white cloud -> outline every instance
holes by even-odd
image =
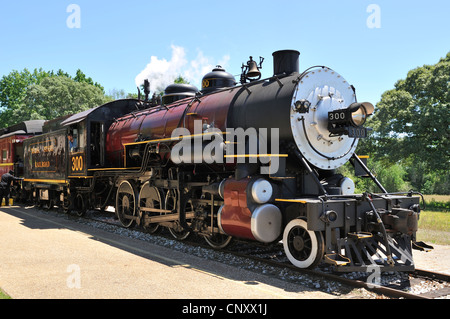
[[[155,56],[151,56],[150,61],[144,69],[136,76],[135,81],[136,85],[139,86],[143,83],[145,79],[148,79],[150,83],[150,88],[152,92],[158,91],[156,92],[162,91],[169,85],[173,83],[174,79],[181,75],[191,83],[201,89],[201,80],[205,74],[209,72],[217,65],[221,65],[222,67],[226,67],[230,59],[230,55],[225,55],[216,63],[214,63],[214,59],[204,55],[202,51],[198,50],[196,58],[194,60],[188,61],[186,57],[186,53],[183,47],[172,45],[172,56],[170,62],[163,58],[161,59]]]

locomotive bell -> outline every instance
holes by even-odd
[[[250,60],[244,65],[243,63],[241,68],[242,70],[240,82],[243,84],[247,83],[247,80],[251,82],[251,81],[255,81],[260,79],[261,78],[261,74],[260,69],[262,68],[262,64],[265,58],[261,57],[260,58],[259,66],[253,59],[250,55]]]
[[[257,77],[261,76],[261,72],[260,72],[256,62],[254,61],[253,60],[251,56],[250,59],[247,63],[248,70],[246,74],[246,76],[251,78],[256,77]]]

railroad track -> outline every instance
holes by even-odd
[[[269,265],[280,270],[287,269],[295,273],[315,277],[322,280],[338,282],[346,286],[365,289],[379,295],[392,298],[419,299],[429,299],[442,298],[450,295],[450,275],[421,269],[417,269],[408,275],[397,275],[400,279],[384,284],[378,283],[371,274],[333,273],[327,266],[323,269],[319,267],[313,270],[305,269],[300,269],[290,264],[285,255],[281,245],[272,245],[268,246],[254,242],[250,243],[243,241],[237,241],[228,249],[219,250],[221,252],[242,258]],[[97,222],[128,230],[113,218],[113,212],[108,215],[95,213],[97,214],[88,214],[83,217],[73,217]],[[197,236],[192,236],[193,238],[179,242],[183,244],[203,248],[212,251],[216,251]],[[431,288],[424,292],[417,292],[414,286],[424,284]],[[175,240],[170,234],[161,233],[157,235],[149,235],[168,239]],[[139,231],[143,233],[145,232],[137,227],[129,231]],[[380,276],[386,276],[384,273]]]
[[[257,261],[264,262],[276,267],[287,268],[295,272],[323,278],[328,280],[332,280],[353,287],[362,288],[387,297],[411,299],[433,299],[443,297],[450,295],[450,275],[418,269],[409,275],[410,278],[396,285],[390,284],[385,286],[366,280],[371,276],[364,277],[360,279],[351,279],[342,274],[336,274],[319,270],[300,269],[287,262],[279,261],[262,257],[253,256],[248,254],[238,252],[231,250],[226,251],[230,253],[239,256]],[[409,287],[414,279],[433,281],[432,285],[439,286],[443,284],[443,287],[418,294],[402,290]]]
[[[429,271],[421,269],[416,269],[413,273],[414,278],[437,281],[448,284],[446,286],[440,289],[432,290],[428,292],[418,295],[431,299],[439,298],[445,296],[450,296],[450,275],[448,274],[435,272],[433,271]]]
[[[404,279],[394,283],[389,283],[384,285],[376,283],[375,276],[370,274],[361,276],[357,279],[348,278],[350,274],[341,273],[337,274],[330,271],[328,267],[323,270],[319,268],[311,270],[298,268],[288,262],[280,245],[278,248],[270,248],[264,252],[255,250],[246,252],[241,246],[238,251],[234,250],[228,250],[226,252],[239,256],[257,261],[264,262],[276,267],[287,268],[295,272],[320,277],[354,287],[360,288],[364,288],[375,293],[394,298],[421,299],[432,299],[450,296],[450,275],[421,269],[417,269],[408,275],[399,276]],[[406,290],[422,282],[433,288],[428,291],[421,293],[410,292]],[[380,276],[387,276],[383,274]]]

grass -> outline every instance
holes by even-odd
[[[435,201],[440,202],[445,202],[450,201],[450,195],[424,195],[424,197],[426,201],[430,201],[434,199]]]
[[[426,204],[426,210],[450,212],[450,195],[424,195],[424,197]]]
[[[424,195],[424,197],[426,204],[425,210],[421,212],[418,226],[417,239],[419,241],[423,241],[426,243],[433,244],[450,245],[450,195]]]
[[[446,212],[428,211],[426,210],[421,212],[419,222],[419,229],[417,233],[417,241],[423,241],[426,243],[446,245],[450,245],[450,212]]]
[[[0,299],[10,299],[12,298],[5,293],[5,292],[0,289]]]

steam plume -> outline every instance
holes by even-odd
[[[186,53],[183,47],[172,45],[172,57],[168,62],[165,58],[160,59],[156,56],[151,56],[150,61],[144,69],[136,76],[135,80],[136,86],[141,86],[146,78],[150,81],[150,90],[153,92],[159,92],[164,90],[168,85],[172,84],[177,77],[181,75],[181,76],[192,84],[200,88],[201,80],[204,75],[212,70],[216,64],[221,64],[224,68],[230,59],[229,55],[224,55],[220,61],[215,64],[211,61],[212,59],[205,56],[202,51],[198,51],[196,58],[189,62],[186,57]]]

